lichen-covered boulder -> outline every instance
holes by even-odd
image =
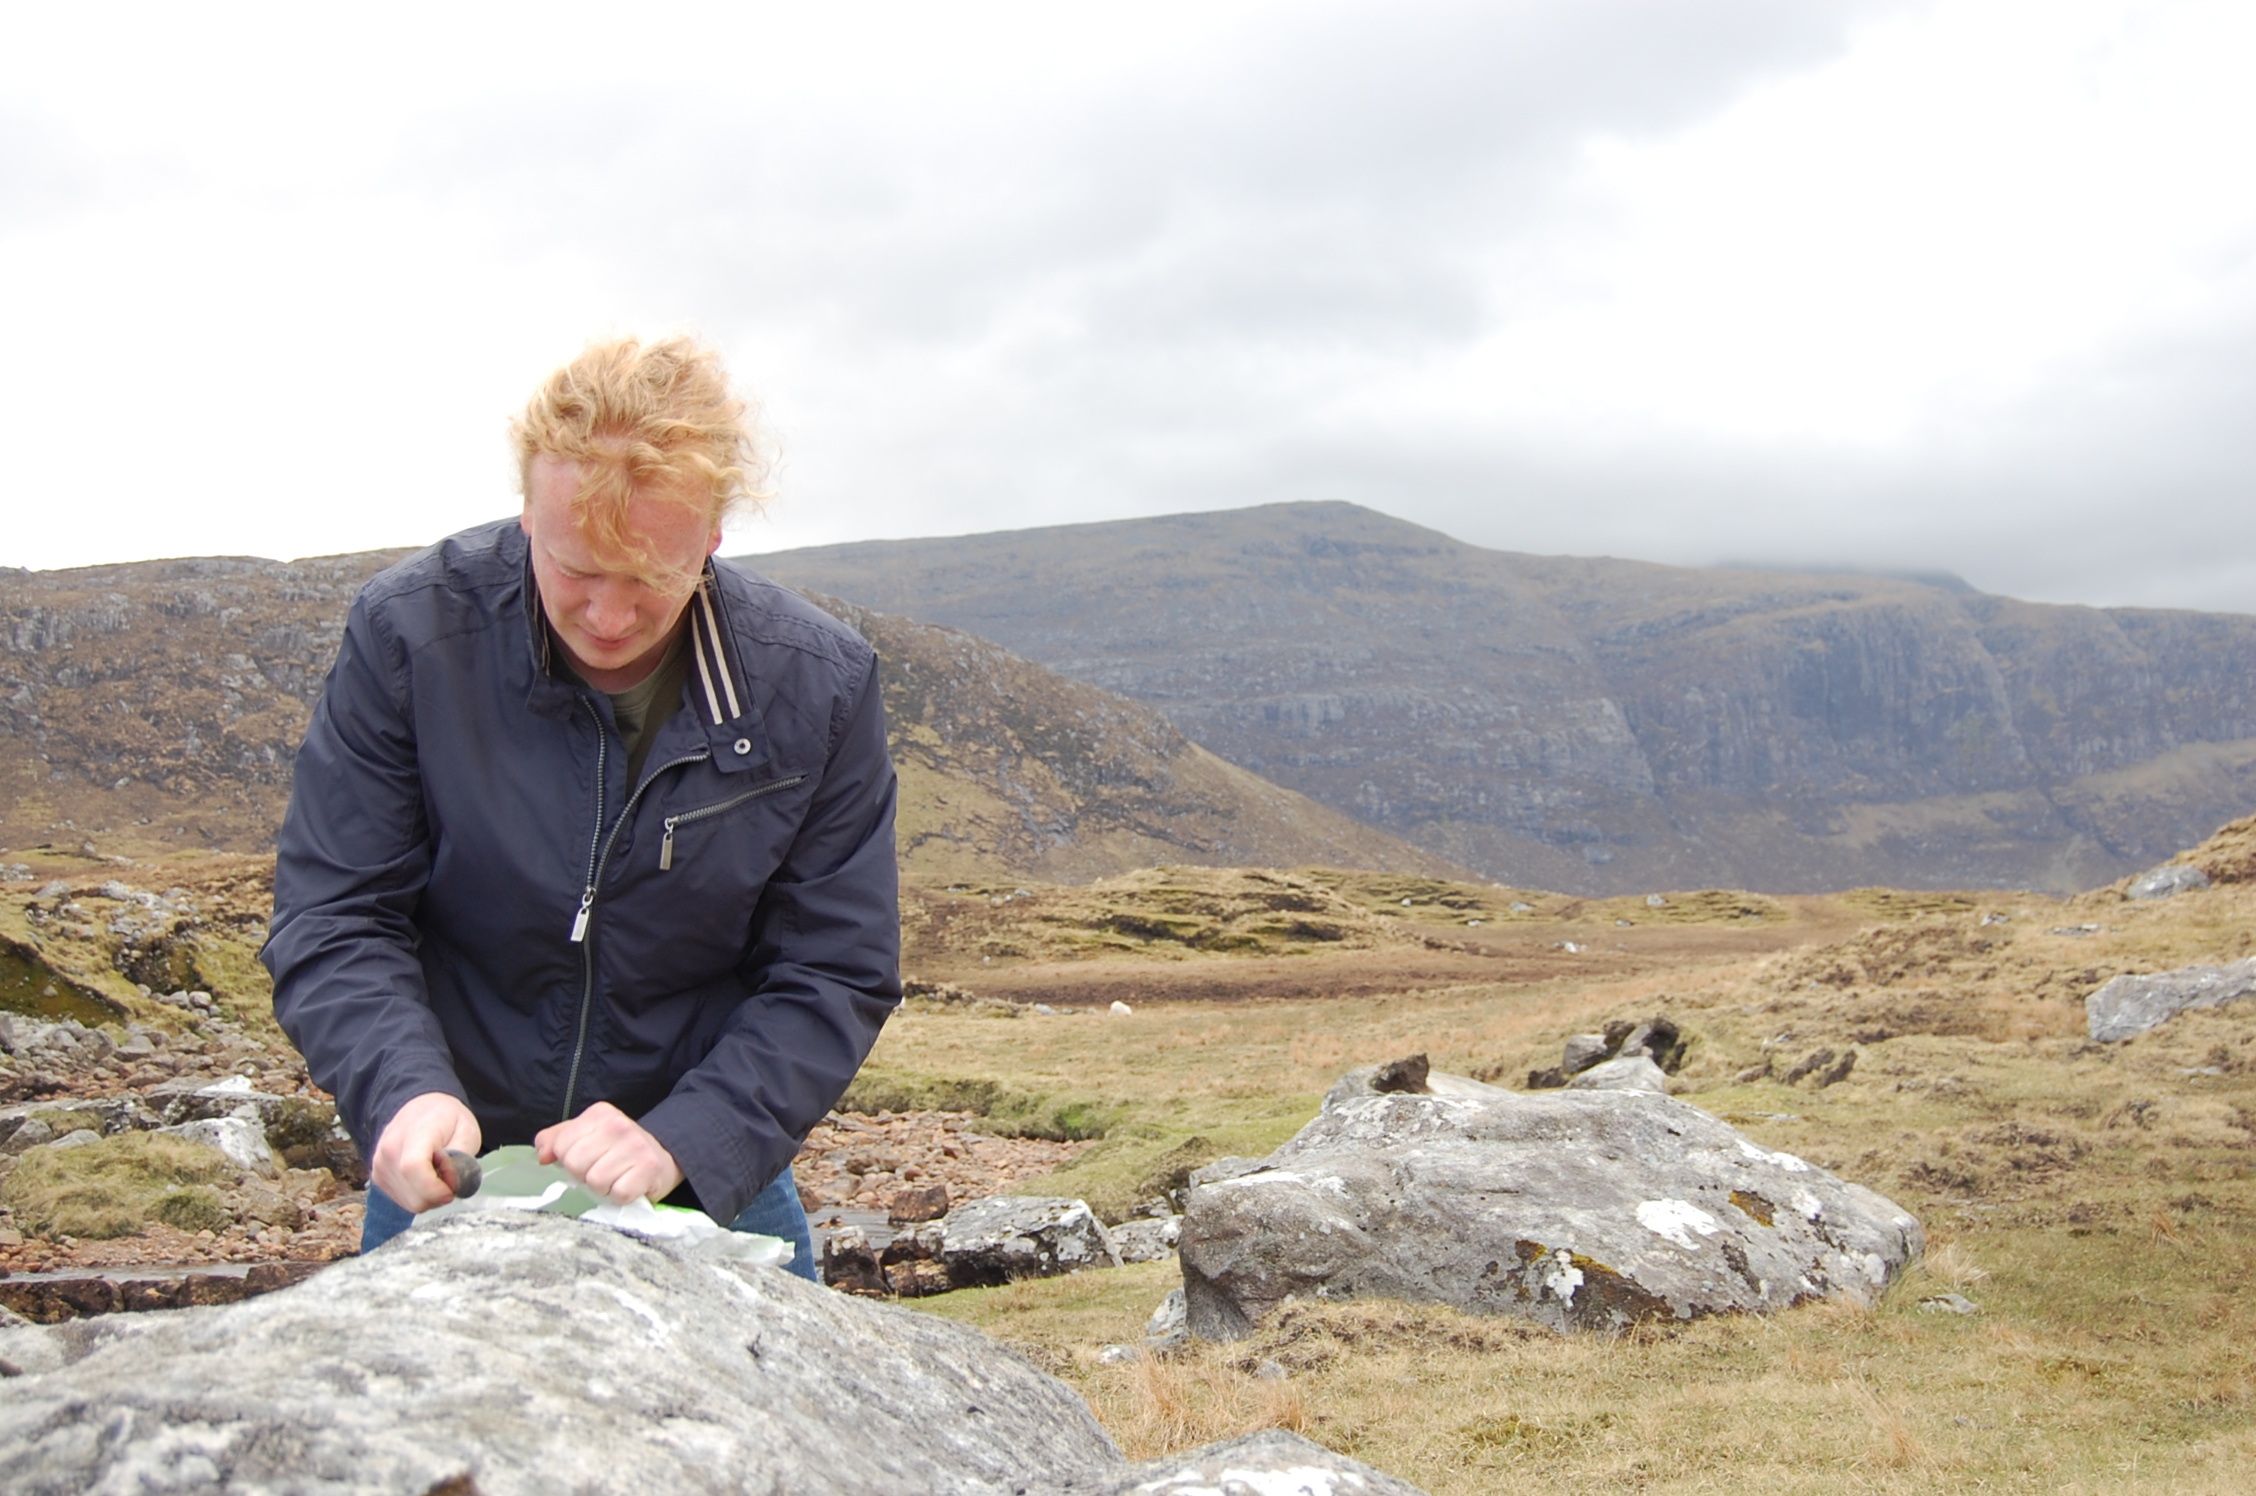
[[[1635,1054],[1602,1061],[1572,1076],[1567,1082],[1567,1088],[1581,1090],[1637,1090],[1665,1094],[1668,1076],[1659,1065],[1643,1052]]]
[[[0,1489],[13,1493],[286,1491],[311,1496],[386,1496],[737,1492],[965,1496],[1090,1496],[1187,1489],[1184,1471],[1208,1473],[1205,1489],[1402,1493],[1411,1489],[1302,1440],[1255,1439],[1137,1466],[1123,1459],[1073,1390],[968,1327],[831,1293],[774,1269],[698,1260],[586,1222],[532,1214],[471,1216],[433,1223],[297,1287],[235,1305],[79,1321],[52,1328],[0,1326],[0,1357],[19,1370],[0,1399]],[[1302,1485],[1272,1484],[1268,1472],[1290,1472]]]
[[[2196,965],[2151,975],[2118,975],[2087,997],[2087,1026],[2090,1039],[2097,1042],[2117,1042],[2141,1035],[2187,1010],[2221,1005],[2256,995],[2256,956],[2223,966]]]
[[[1170,1215],[1165,1217],[1134,1219],[1108,1229],[1109,1234],[1120,1259],[1124,1264],[1160,1260],[1174,1254],[1180,1234],[1180,1215]]]
[[[2126,897],[2135,900],[2157,900],[2170,898],[2178,893],[2203,890],[2211,887],[2211,879],[2197,866],[2166,864],[2149,870],[2131,881],[2126,889]]]
[[[967,1203],[954,1209],[943,1221],[939,1255],[955,1287],[990,1286],[1032,1277],[1056,1276],[1088,1268],[1120,1266],[1120,1259],[1106,1228],[1085,1202],[1073,1198],[995,1196]]]
[[[1368,1095],[1331,1103],[1298,1135],[1255,1167],[1200,1183],[1188,1196],[1179,1246],[1191,1332],[1207,1339],[1240,1338],[1267,1310],[1293,1297],[1384,1296],[1525,1318],[1556,1328],[1613,1329],[1646,1319],[1771,1310],[1826,1296],[1873,1300],[1924,1247],[1919,1223],[1890,1201],[1791,1156],[1760,1147],[1708,1112],[1652,1092],[1593,1090],[1490,1097]]]

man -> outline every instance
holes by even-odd
[[[757,447],[715,355],[691,341],[595,344],[547,381],[513,425],[524,513],[450,538],[378,575],[360,593],[300,753],[278,854],[274,918],[262,958],[274,976],[276,1014],[371,1161],[365,1250],[454,1195],[443,1152],[528,1142],[602,1196],[693,1201],[719,1220],[795,1240],[795,1271],[813,1277],[806,1226],[787,1167],[799,1143],[843,1091],[899,998],[893,779],[872,650],[853,632],[781,587],[714,559],[727,512],[757,498]]]

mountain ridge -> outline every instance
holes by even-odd
[[[290,766],[360,584],[406,551],[383,551],[284,563],[244,558],[199,558],[0,576],[0,845],[81,848],[137,856],[182,849],[269,852],[289,794]],[[1155,864],[1320,863],[1447,875],[1462,869],[1213,756],[1148,708],[1063,676],[967,635],[821,598],[878,645],[892,747],[901,773],[901,866],[911,879],[1081,881]]]
[[[969,631],[1163,711],[1194,740],[1266,777],[1501,880],[1589,893],[1711,885],[1783,891],[1870,884],[2084,888],[2163,857],[2256,803],[2256,617],[2026,603],[1928,579],[1720,569],[1493,551],[1352,504],[1302,503],[920,541],[867,542],[746,557],[777,579]]]

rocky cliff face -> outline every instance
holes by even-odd
[[[825,548],[760,558],[781,579],[984,634],[1067,673],[1156,705],[1190,736],[1233,761],[1504,880],[1595,893],[1708,883],[1778,890],[1864,883],[2085,887],[2158,860],[2256,802],[2256,617],[2040,606],[1922,581],[1682,568],[1489,552],[1351,505],[1307,504],[995,535]]]
[[[400,551],[283,563],[241,559],[184,560],[48,573],[0,573],[0,846],[48,845],[140,856],[175,847],[268,850],[287,804],[292,760],[359,586]],[[1151,708],[1066,677],[970,635],[832,603],[877,645],[903,794],[900,826],[904,866],[912,877],[1086,879],[1162,862],[1214,865],[1311,863],[1408,871],[1447,871],[1445,861],[1215,757]]]
[[[344,615],[359,585],[399,551],[287,563],[237,558],[182,560],[48,573],[0,572],[0,835],[13,845],[42,842],[73,846],[98,831],[141,843],[250,849],[270,844],[287,800],[291,760],[342,634]]]

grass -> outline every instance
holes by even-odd
[[[133,1235],[158,1221],[184,1230],[223,1229],[235,1220],[215,1185],[231,1182],[236,1170],[217,1150],[184,1139],[146,1132],[129,1132],[67,1149],[44,1145],[26,1151],[0,1184],[0,1199],[24,1228],[41,1236],[104,1239]]]
[[[1132,1342],[1176,1275],[1168,1263],[916,1301],[1016,1342],[1080,1389],[1130,1454],[1151,1456],[1262,1427],[1289,1427],[1444,1495],[1507,1489],[1810,1492],[1982,1489],[2093,1493],[2241,1491],[2256,1448],[2256,1187],[2256,1001],[2188,1015],[2124,1046],[2084,1041],[2082,999],[2112,975],[2246,955],[2256,926],[2256,888],[2235,886],[2147,905],[2100,893],[2064,903],[2006,896],[1841,896],[1865,926],[1760,956],[1723,954],[1623,976],[1467,985],[1392,997],[1140,1004],[1132,1017],[989,1019],[946,1010],[906,1013],[880,1042],[879,1063],[1111,1104],[1106,1140],[1032,1191],[1081,1193],[1110,1214],[1136,1201],[1170,1165],[1218,1152],[1258,1153],[1305,1121],[1341,1070],[1423,1050],[1439,1070],[1516,1075],[1554,1062],[1566,1034],[1666,1012],[1693,1037],[1679,1086],[1763,1145],[1797,1153],[1911,1207],[1930,1231],[1929,1255],[1874,1309],[1815,1304],[1781,1314],[1563,1337],[1432,1306],[1379,1302],[1289,1306],[1244,1342],[1105,1366],[1101,1346]],[[1820,1047],[1858,1054],[1849,1078],[1823,1089],[1781,1082],[1794,1063]],[[1421,893],[1412,880],[1374,880],[1351,897],[1366,910]],[[1701,898],[1705,919],[1771,920],[1770,912]],[[1540,916],[1564,923],[1603,916],[1594,905],[1555,900]],[[1963,1317],[1920,1306],[1945,1291],[1972,1298],[1981,1312]],[[1267,1360],[1287,1371],[1281,1382],[1253,1374]]]

